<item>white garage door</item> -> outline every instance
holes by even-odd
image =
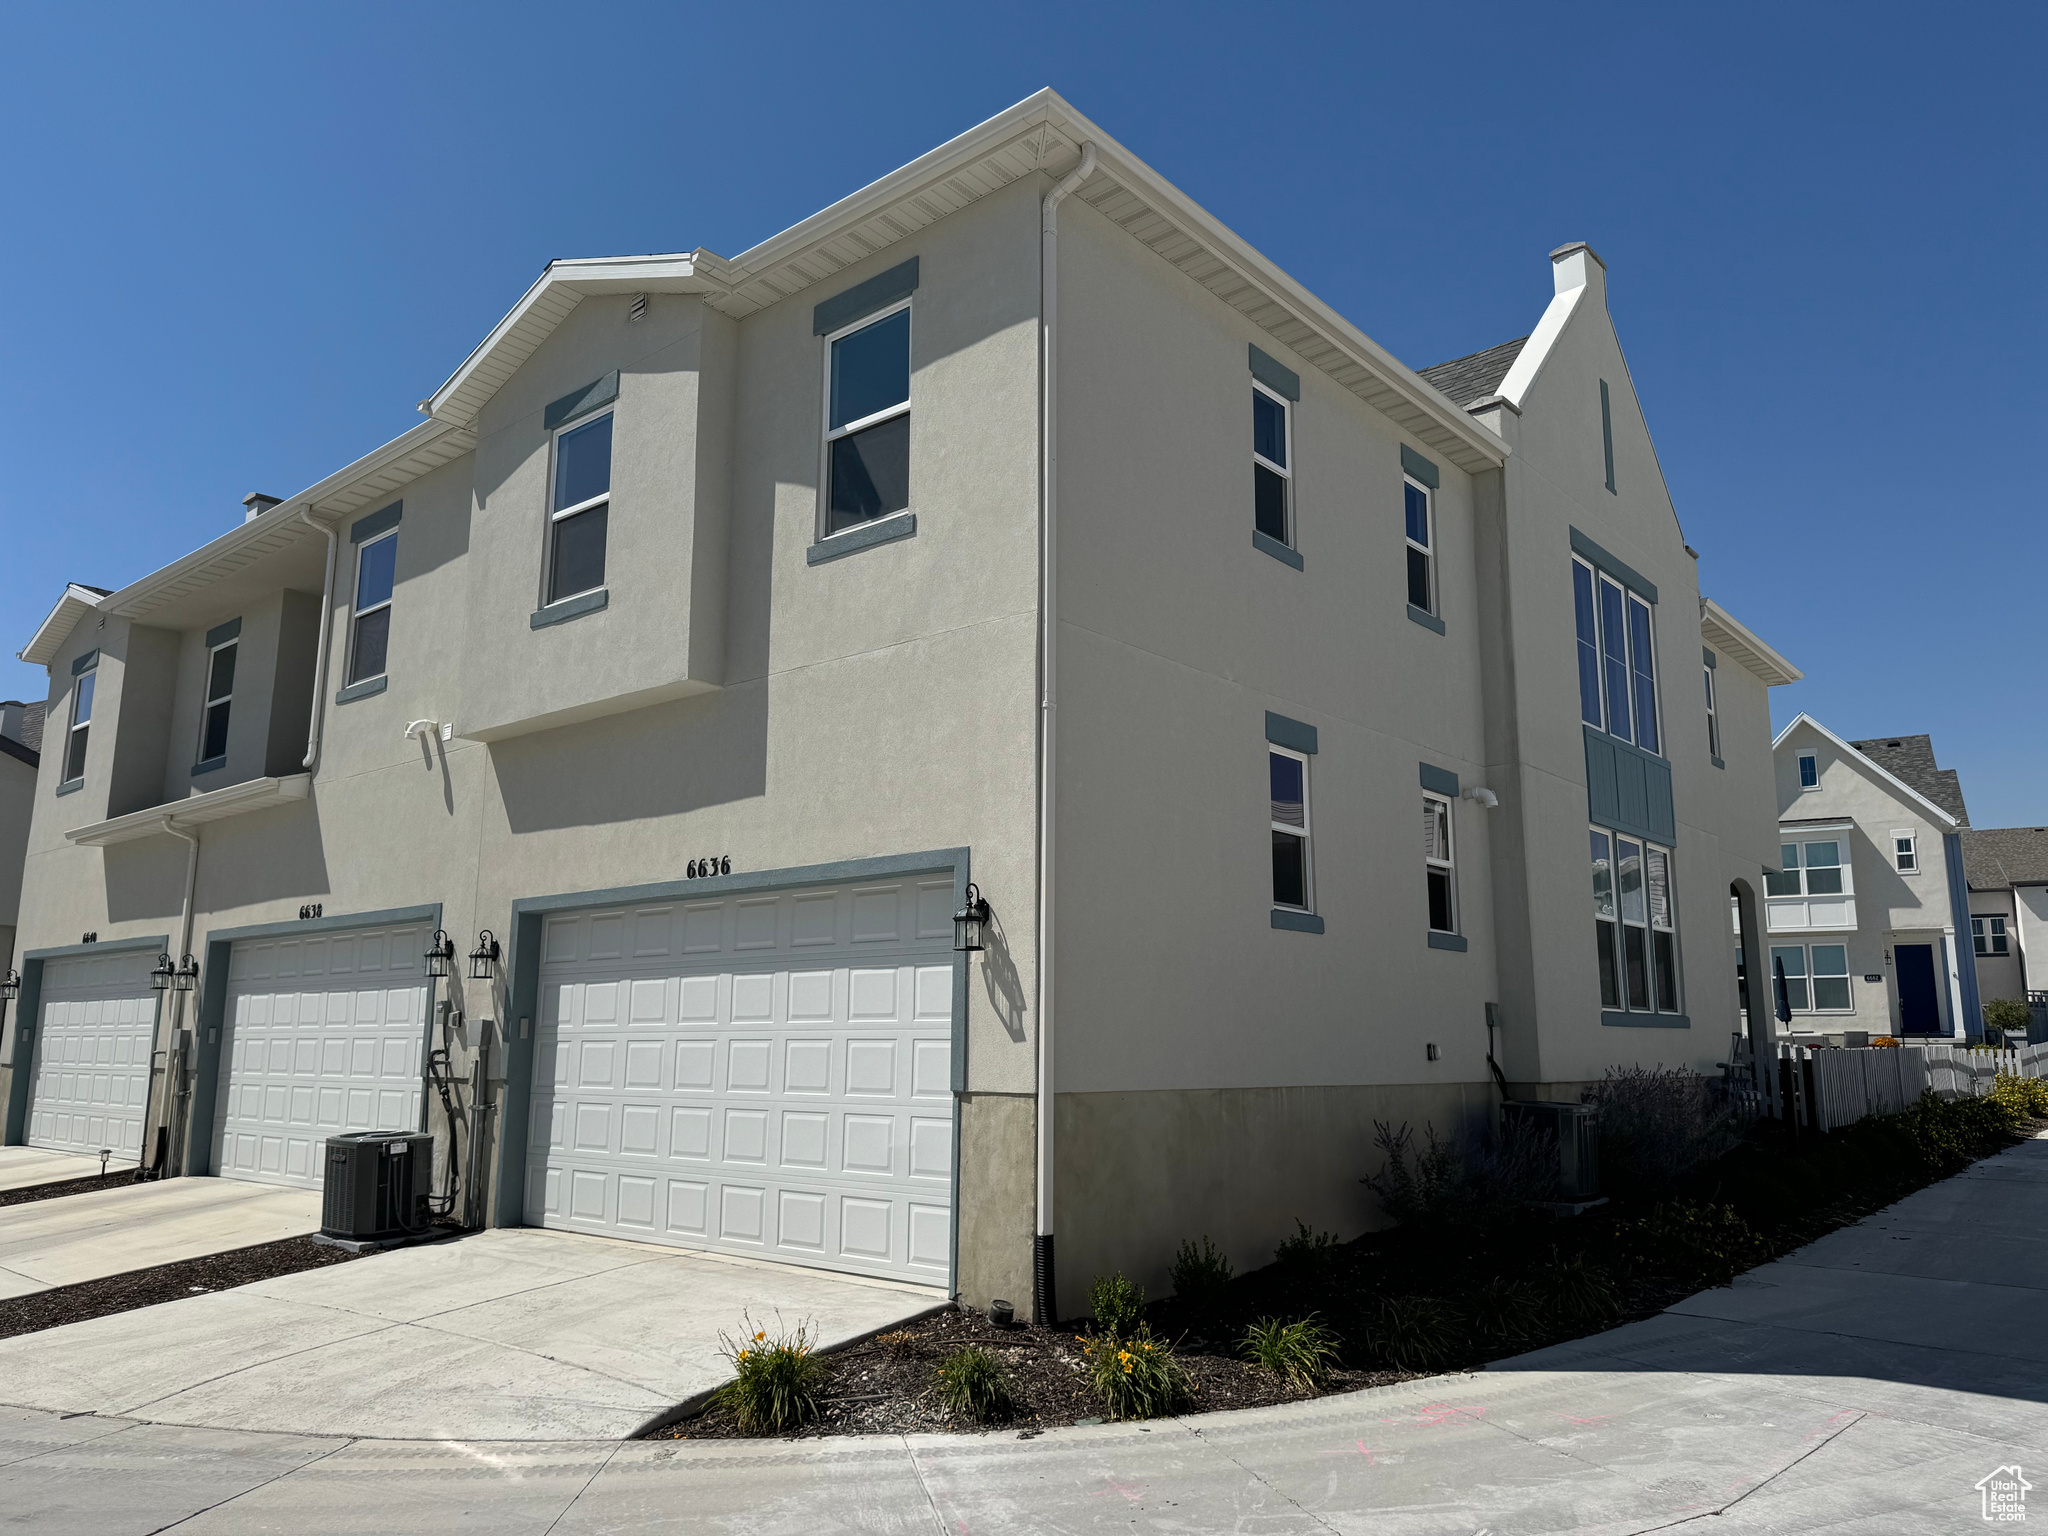
[[[214,1150],[214,1171],[222,1176],[318,1188],[324,1176],[322,1144],[330,1135],[355,1130],[412,1130],[418,1126],[427,988],[422,959],[430,934],[421,926],[402,926],[239,941],[232,950]]]
[[[556,916],[545,921],[525,1204],[529,1223],[943,1284],[949,1279],[952,1149],[952,880],[916,879]]]
[[[46,961],[44,966],[27,1142],[35,1147],[91,1153],[110,1148],[118,1159],[139,1162],[150,1081],[157,1001],[148,978],[156,956],[143,951],[123,951],[106,956]]]

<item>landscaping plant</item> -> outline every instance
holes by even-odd
[[[1367,1333],[1367,1343],[1374,1351],[1400,1369],[1418,1372],[1432,1370],[1447,1362],[1461,1340],[1456,1315],[1441,1301],[1430,1297],[1384,1298],[1377,1316]]]
[[[1205,1234],[1198,1249],[1192,1239],[1182,1241],[1171,1270],[1171,1277],[1175,1295],[1184,1300],[1200,1302],[1214,1297],[1232,1278],[1232,1266]]]
[[[1621,1298],[1608,1272],[1599,1265],[1590,1263],[1582,1253],[1560,1260],[1554,1248],[1551,1261],[1536,1272],[1534,1283],[1540,1302],[1555,1316],[1576,1326],[1605,1322],[1621,1310]]]
[[[2028,1038],[2032,1016],[2030,1007],[2024,998],[2004,998],[1986,1002],[1983,1006],[1983,1018],[1988,1031],[1996,1028],[2008,1041],[2024,1042]]]
[[[1111,1335],[1124,1336],[1140,1326],[1146,1302],[1145,1290],[1118,1273],[1113,1275],[1097,1277],[1090,1287],[1091,1311],[1098,1328]]]
[[[1337,1238],[1333,1232],[1316,1232],[1304,1221],[1297,1217],[1297,1235],[1281,1241],[1275,1252],[1275,1259],[1279,1264],[1315,1272],[1326,1268],[1335,1256]]]
[[[765,1329],[755,1329],[743,1343],[721,1332],[721,1347],[736,1376],[713,1396],[713,1405],[729,1411],[742,1431],[751,1434],[781,1433],[816,1419],[819,1411],[819,1393],[827,1372],[813,1352],[811,1326],[802,1324],[771,1339]]]
[[[1261,1366],[1307,1390],[1321,1392],[1338,1357],[1338,1337],[1321,1323],[1317,1314],[1287,1324],[1274,1317],[1261,1318],[1248,1328],[1242,1345],[1245,1354]]]
[[[1383,1157],[1381,1169],[1361,1180],[1377,1195],[1385,1211],[1403,1226],[1490,1227],[1514,1216],[1530,1203],[1555,1197],[1558,1174],[1555,1136],[1527,1121],[1496,1126],[1490,1136],[1470,1136],[1462,1143],[1439,1139],[1432,1124],[1425,1127],[1422,1147],[1415,1146],[1413,1129],[1405,1123],[1397,1129],[1375,1121],[1375,1143]]]
[[[1191,1385],[1186,1370],[1174,1354],[1171,1344],[1153,1338],[1149,1328],[1141,1324],[1130,1337],[1101,1333],[1082,1341],[1089,1383],[1112,1417],[1121,1420],[1154,1418],[1172,1412],[1188,1399]]]
[[[1657,1205],[1649,1218],[1628,1225],[1624,1237],[1636,1262],[1647,1269],[1700,1279],[1711,1285],[1726,1285],[1739,1273],[1771,1258],[1771,1245],[1730,1205],[1676,1201]]]
[[[2022,1077],[2001,1073],[1995,1079],[1990,1097],[2018,1117],[2033,1118],[2048,1118],[2048,1080]]]
[[[1513,1344],[1536,1335],[1541,1325],[1541,1306],[1537,1295],[1528,1283],[1495,1274],[1475,1288],[1467,1302],[1472,1323],[1486,1338],[1505,1344]]]
[[[1586,1092],[1585,1099],[1599,1107],[1599,1156],[1604,1191],[1619,1197],[1662,1195],[1698,1166],[1731,1150],[1742,1138],[1746,1125],[1711,1080],[1687,1069],[1665,1069],[1661,1067],[1610,1067],[1602,1081]]]
[[[992,1352],[980,1346],[968,1346],[953,1351],[942,1359],[936,1370],[936,1384],[942,1399],[950,1409],[985,1424],[1009,1417],[1015,1407],[1012,1394],[1002,1367]]]

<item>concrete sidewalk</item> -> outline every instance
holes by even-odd
[[[0,1414],[0,1505],[17,1524],[55,1536],[176,1530],[193,1536],[284,1531],[299,1536],[473,1530],[514,1534],[746,1531],[751,1533],[1073,1531],[1324,1533],[1638,1533],[1688,1526],[1717,1532],[1982,1532],[1978,1481],[2002,1466],[2048,1468],[2048,1382],[2030,1315],[2047,1301],[2033,1256],[2048,1230],[2048,1143],[2037,1142],[1994,1159],[1725,1289],[1697,1296],[1655,1319],[1519,1359],[1494,1370],[1276,1408],[1043,1434],[773,1442],[429,1443],[249,1433],[32,1413]]]
[[[321,1192],[210,1178],[182,1178],[114,1188],[0,1208],[0,1299],[315,1232],[320,1226]]]
[[[0,1146],[0,1191],[4,1191],[99,1176],[102,1172],[100,1159],[95,1155],[62,1152],[24,1146]],[[132,1161],[113,1157],[106,1165],[106,1173],[132,1172],[137,1165]]]

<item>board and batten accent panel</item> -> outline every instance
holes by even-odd
[[[1670,763],[1590,727],[1584,727],[1590,821],[1594,823],[1670,845],[1675,840],[1675,814]]]
[[[118,1161],[139,1162],[150,1082],[157,999],[149,978],[155,955],[132,949],[107,955],[49,960],[44,967],[26,1139],[34,1147],[91,1154],[109,1148]]]
[[[417,1130],[420,1115],[422,1058],[428,991],[423,959],[429,933],[421,924],[239,940],[232,948],[222,1046],[226,1067],[220,1078],[212,1167],[222,1177],[318,1188],[324,1180],[323,1143],[341,1131]]]
[[[951,878],[921,877],[551,915],[544,922],[525,1208],[529,1223],[936,1284],[948,1281],[951,1255],[953,1124],[951,1070],[954,973]]]

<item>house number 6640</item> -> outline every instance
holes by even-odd
[[[706,878],[731,873],[731,861],[729,856],[721,856],[690,860],[687,865],[686,875],[688,879]]]

